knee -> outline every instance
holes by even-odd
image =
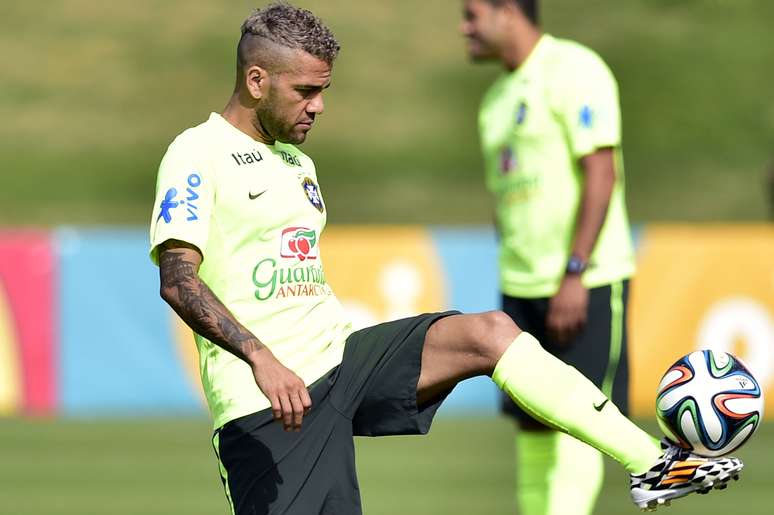
[[[511,337],[515,338],[521,330],[511,317],[502,311],[498,310],[494,310],[482,314],[488,327],[488,331],[492,337],[496,337],[500,336],[507,337]]]
[[[497,310],[480,314],[481,320],[481,330],[477,332],[480,336],[477,343],[482,346],[485,354],[500,356],[522,331],[512,319],[511,317],[502,311]]]

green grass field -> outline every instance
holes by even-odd
[[[0,512],[4,515],[225,515],[227,510],[209,441],[210,433],[207,420],[46,421],[25,421],[0,419]],[[513,514],[511,423],[503,418],[443,419],[436,421],[430,436],[357,439],[358,461],[365,515],[488,515]],[[678,515],[701,515],[741,513],[748,515],[771,513],[774,435],[774,425],[768,424],[737,454],[747,463],[742,480],[725,491],[716,491],[707,496],[693,496],[663,512]],[[599,515],[638,513],[628,499],[626,475],[612,462],[608,464],[605,486],[595,513]],[[644,424],[653,431],[653,423]]]
[[[149,219],[157,165],[173,136],[223,107],[233,87],[234,50],[240,24],[253,6],[264,5],[266,1],[224,0],[215,2],[172,0],[138,0],[128,3],[58,0],[40,3],[11,0],[1,5],[0,58],[4,64],[0,96],[0,154],[3,182],[0,192],[0,224],[146,224]],[[591,45],[609,62],[621,85],[628,197],[632,220],[760,220],[769,216],[763,176],[772,159],[771,136],[774,132],[774,105],[768,92],[774,76],[769,45],[774,3],[766,0],[544,0],[541,9],[546,31]],[[458,31],[462,0],[354,2],[346,0],[296,0],[298,5],[314,9],[334,30],[343,47],[323,114],[304,149],[316,159],[331,223],[490,223],[491,201],[484,190],[475,123],[478,102],[498,67],[468,64]]]

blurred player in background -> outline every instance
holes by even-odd
[[[500,311],[468,315],[455,312],[425,314],[354,331],[325,278],[319,244],[327,213],[313,161],[298,149],[324,108],[323,91],[328,87],[339,45],[328,28],[310,12],[279,2],[256,12],[244,22],[237,50],[236,87],[222,114],[212,113],[207,121],[180,134],[171,144],[160,165],[150,234],[152,259],[160,266],[161,295],[196,333],[202,383],[214,424],[213,444],[230,507],[233,514],[354,515],[362,513],[355,467],[353,436],[427,433],[437,408],[458,381],[485,374],[536,417],[581,439],[611,455],[630,472],[632,496],[637,505],[649,505],[722,484],[740,471],[742,463],[732,458],[691,460],[677,489],[667,479],[689,455],[674,447],[659,448],[658,443],[623,416],[611,401],[582,375],[544,351],[537,341]]]
[[[618,89],[613,75],[598,55],[584,46],[543,33],[538,24],[538,0],[467,0],[462,28],[473,61],[498,60],[506,70],[487,91],[480,108],[479,127],[484,157],[487,188],[495,195],[502,307],[521,328],[534,334],[548,351],[584,373],[626,414],[628,391],[628,376],[625,325],[629,276],[634,272],[634,257],[625,205]],[[533,419],[505,396],[502,409],[517,420],[517,500],[525,515],[582,515],[591,513],[603,479],[603,458],[596,450]]]

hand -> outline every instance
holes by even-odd
[[[291,431],[300,432],[303,417],[313,405],[304,381],[292,371],[280,363],[268,349],[264,347],[251,355],[249,359],[255,380],[260,389],[271,403],[271,408],[275,420],[282,423],[285,431]]]
[[[568,345],[584,327],[586,321],[589,295],[587,289],[583,286],[580,275],[574,274],[567,274],[564,278],[556,295],[550,299],[546,321],[546,327],[549,337],[561,345]]]

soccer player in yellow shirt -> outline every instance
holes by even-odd
[[[480,107],[479,126],[485,163],[486,184],[496,199],[502,308],[521,328],[537,336],[544,348],[587,376],[626,414],[628,402],[628,374],[625,324],[629,278],[634,271],[634,256],[625,204],[618,91],[613,74],[598,55],[583,45],[542,33],[537,21],[538,0],[466,0],[462,29],[473,61],[499,61],[505,70],[486,93]],[[602,482],[603,464],[600,452],[533,419],[505,396],[502,410],[516,420],[517,500],[524,515],[585,515],[591,513]]]
[[[466,315],[455,312],[425,314],[354,331],[325,277],[319,243],[328,211],[312,160],[298,149],[324,108],[323,93],[329,85],[339,44],[325,25],[310,12],[280,2],[254,12],[243,24],[237,51],[236,85],[222,113],[212,113],[206,121],[181,133],[171,144],[160,165],[150,231],[151,259],[160,266],[161,295],[194,331],[200,358],[201,378],[214,426],[213,443],[232,514],[353,515],[362,513],[355,469],[353,436],[427,433],[437,408],[454,385],[469,376],[488,375],[529,413],[615,457],[630,474],[635,503],[653,506],[695,491],[722,485],[743,468],[736,458],[696,459],[674,447],[663,448],[621,414],[603,393],[576,371],[542,350],[536,340],[500,311]],[[669,472],[689,462],[684,483],[674,486],[665,481]]]

